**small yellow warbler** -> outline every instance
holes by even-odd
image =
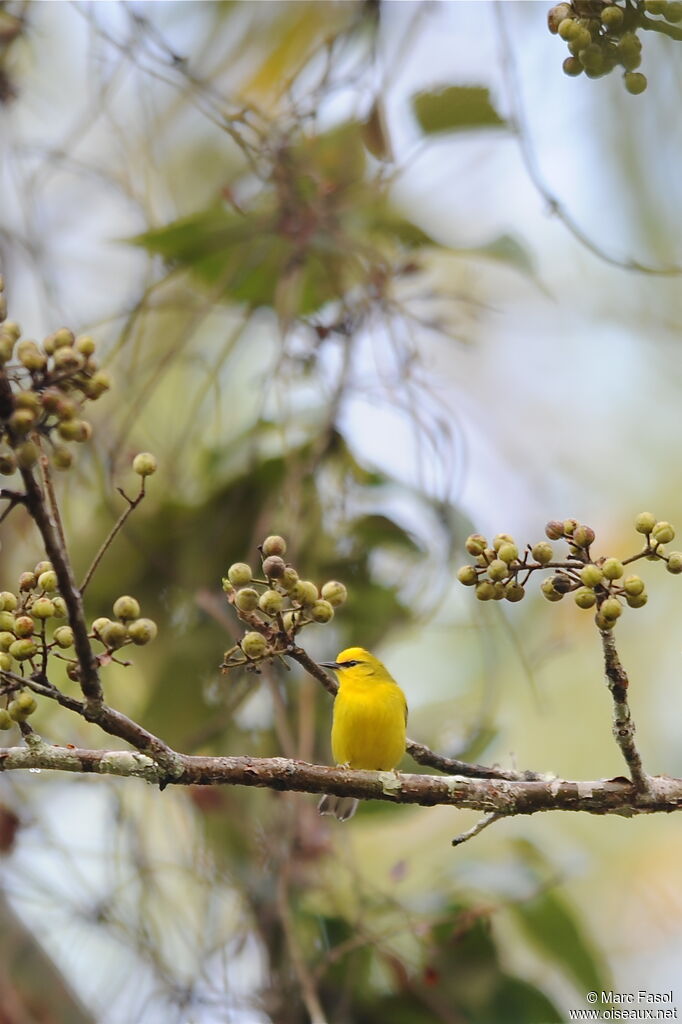
[[[356,769],[381,770],[387,771],[395,768],[404,754],[406,738],[407,704],[404,694],[381,661],[363,648],[353,647],[340,652],[335,662],[320,664],[337,672],[339,688],[335,698],[331,736],[332,752],[337,764]],[[342,821],[352,817],[359,803],[355,798],[324,795],[317,808],[321,814],[332,814]]]

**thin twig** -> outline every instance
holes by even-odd
[[[87,571],[79,589],[82,597],[93,575],[106,552],[130,515],[145,497],[145,477],[141,477],[140,492],[135,499],[129,498],[121,488],[116,488],[129,505],[121,514],[108,535],[100,547]]]
[[[607,682],[613,698],[613,734],[628,766],[633,784],[638,791],[647,792],[650,780],[643,768],[641,758],[634,741],[635,725],[631,715],[627,695],[629,681],[618,656],[612,631],[600,629]]]
[[[287,946],[293,968],[298,980],[301,995],[310,1019],[310,1024],[327,1024],[327,1017],[321,1004],[315,985],[299,943],[295,928],[288,897],[288,865],[283,865],[280,870],[276,888],[276,899],[279,916],[286,939]]]
[[[452,846],[458,846],[476,836],[489,826],[500,819],[503,816],[495,812],[491,812],[483,817],[473,826],[452,839]]]
[[[0,516],[0,523],[2,523],[17,505],[25,503],[25,494],[21,492],[16,492],[5,489],[0,490],[0,499],[4,500],[8,500],[9,504],[5,509]]]
[[[43,486],[47,495],[50,513],[55,523],[62,549],[66,554],[67,550],[66,540],[58,504],[55,493],[47,455],[41,451],[40,460],[40,466]]]

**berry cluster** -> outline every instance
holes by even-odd
[[[466,541],[466,549],[477,561],[460,568],[457,579],[466,586],[474,586],[478,600],[507,600],[515,603],[525,596],[525,587],[531,575],[538,570],[551,569],[553,574],[542,582],[541,591],[547,600],[554,603],[570,593],[578,607],[585,609],[595,608],[597,626],[604,631],[612,629],[626,605],[632,608],[644,607],[648,599],[643,580],[638,575],[625,575],[625,566],[641,558],[664,562],[668,571],[673,574],[682,574],[682,552],[666,552],[663,547],[674,539],[675,532],[670,523],[657,520],[653,514],[644,511],[635,518],[635,530],[645,536],[645,547],[625,560],[612,557],[593,558],[590,550],[595,538],[595,530],[572,519],[549,522],[544,529],[549,540],[528,545],[522,557],[512,537],[507,534],[496,535],[491,546],[481,534],[473,534]],[[568,558],[556,557],[551,541],[565,540],[569,548]]]
[[[109,376],[100,369],[94,357],[96,342],[89,336],[75,337],[71,330],[62,328],[45,338],[41,344],[29,339],[20,340],[21,332],[19,325],[5,319],[6,311],[2,280],[0,276],[0,372],[3,382],[0,398],[0,474],[11,475],[18,468],[29,468],[37,462],[42,446],[41,441],[46,441],[53,465],[59,469],[69,469],[74,459],[67,445],[71,442],[83,443],[91,437],[92,427],[82,415],[85,404],[98,399],[110,386]]]
[[[328,581],[320,588],[312,581],[301,579],[295,567],[285,561],[286,543],[281,536],[268,536],[260,547],[263,578],[254,578],[251,566],[240,562],[233,564],[222,582],[224,591],[240,619],[252,628],[226,653],[221,666],[223,670],[239,666],[256,671],[258,661],[285,654],[299,631],[312,623],[328,623],[333,619],[335,608],[344,603],[347,596],[346,586],[337,581]]]
[[[145,645],[155,639],[158,631],[156,623],[148,618],[140,618],[140,604],[133,596],[124,595],[116,599],[113,605],[113,619],[106,617],[99,617],[93,621],[91,628],[91,637],[100,641],[105,647],[108,654],[127,645],[132,644],[139,646]]]
[[[642,44],[638,33],[642,28],[659,27],[659,31],[668,29],[667,34],[675,34],[674,23],[682,21],[682,2],[678,0],[638,0],[634,3],[628,2],[623,6],[609,0],[573,0],[573,3],[562,2],[551,8],[548,14],[548,26],[551,33],[558,34],[567,44],[570,56],[563,62],[563,71],[570,76],[577,76],[584,72],[589,78],[599,78],[622,66],[625,88],[632,94],[641,94],[647,87],[647,78],[636,70],[640,66]],[[647,14],[662,15],[664,22],[652,22],[647,18]]]

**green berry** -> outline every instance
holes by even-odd
[[[675,23],[682,21],[682,3],[678,0],[669,0],[669,2],[665,5],[664,16],[668,22]]]
[[[137,619],[140,614],[140,606],[138,601],[133,596],[125,595],[117,598],[113,606],[113,611],[115,616],[123,621],[128,620]]]
[[[17,637],[28,637],[33,634],[35,627],[34,619],[27,615],[21,615],[14,620],[14,632]]]
[[[572,536],[575,530],[579,524],[576,519],[569,518],[564,521],[562,525],[563,527],[563,532],[564,536]]]
[[[252,572],[251,568],[248,564],[241,562],[237,562],[230,566],[228,570],[228,580],[235,586],[240,587],[250,583],[252,576]]]
[[[292,598],[299,603],[303,605],[311,605],[319,599],[318,587],[311,581],[299,580],[294,587],[292,591]]]
[[[595,541],[595,534],[593,529],[588,526],[580,525],[573,531],[572,542],[578,547],[584,549],[588,548]]]
[[[513,543],[508,542],[501,545],[498,550],[498,558],[508,564],[518,559],[519,552],[518,551],[518,547]]]
[[[605,560],[601,568],[604,577],[609,580],[615,580],[621,578],[624,572],[624,568],[622,562],[618,559],[612,557]]]
[[[99,617],[93,621],[92,626],[92,630],[98,637],[102,638],[103,631],[107,626],[111,624],[111,620],[106,617]]]
[[[53,601],[46,597],[39,597],[33,603],[31,609],[31,613],[34,617],[42,620],[54,616],[54,610],[55,612]]]
[[[602,615],[601,611],[598,611],[595,617],[595,622],[600,630],[603,632],[607,632],[613,629],[616,619],[609,619]]]
[[[67,470],[73,465],[73,455],[66,446],[57,444],[53,447],[52,456],[52,461],[56,468],[60,470]]]
[[[547,18],[548,28],[552,34],[557,34],[559,26],[563,20],[571,18],[572,14],[572,10],[570,4],[564,2],[556,5],[549,10]]]
[[[515,544],[514,538],[510,535],[502,532],[494,537],[492,543],[493,550],[498,553],[501,547],[506,544]]]
[[[17,696],[15,699],[16,703],[20,708],[24,712],[28,715],[32,714],[37,708],[37,702],[34,696],[30,692],[22,691]]]
[[[285,632],[290,633],[294,627],[300,620],[300,615],[296,612],[288,611],[283,614],[283,624]]]
[[[4,612],[0,612],[0,630],[5,631],[10,631],[14,632],[15,622],[15,618],[12,613],[3,611]]]
[[[15,594],[11,592],[4,591],[0,593],[0,610],[12,611],[16,609],[18,605],[18,600]]]
[[[594,590],[588,587],[582,587],[574,592],[574,600],[577,606],[583,609],[588,609],[595,605],[596,597]]]
[[[329,601],[321,599],[314,602],[310,610],[310,614],[313,621],[320,623],[328,623],[334,616],[334,609]]]
[[[501,582],[495,582],[493,586],[492,600],[498,601],[504,599],[506,595],[506,585]]]
[[[488,574],[490,579],[495,582],[504,580],[509,574],[509,568],[507,564],[500,559],[494,559],[488,567]]]
[[[84,335],[76,339],[75,344],[75,349],[82,355],[87,357],[94,354],[96,347],[94,339],[90,336]]]
[[[65,618],[67,615],[67,607],[64,598],[60,596],[56,596],[52,598],[55,611],[54,612],[55,617],[60,618]]]
[[[545,527],[546,536],[551,540],[556,540],[561,539],[564,535],[564,527],[563,523],[556,520],[548,522]]]
[[[570,56],[565,58],[562,64],[563,73],[571,77],[576,77],[583,73],[584,68],[577,56]]]
[[[262,593],[258,599],[258,605],[263,612],[269,615],[273,615],[279,612],[283,609],[284,600],[282,596],[278,591],[272,590],[267,590]]]
[[[253,632],[247,632],[244,636],[241,642],[241,646],[244,653],[249,659],[256,659],[263,656],[266,652],[268,648],[267,641],[263,635],[255,631]]]
[[[11,475],[16,471],[17,465],[16,459],[13,453],[9,452],[0,453],[0,474],[5,475]]]
[[[601,20],[603,25],[610,31],[616,31],[622,26],[624,19],[624,13],[621,8],[614,4],[605,8],[601,14]]]
[[[52,336],[52,342],[55,350],[65,347],[71,347],[75,340],[74,334],[69,328],[64,327],[57,330]]]
[[[554,554],[551,544],[546,541],[542,541],[535,544],[531,550],[532,557],[541,565],[545,565],[552,561]]]
[[[0,633],[0,652],[7,652],[9,648],[16,638],[13,633],[7,630],[2,630]]]
[[[278,535],[271,535],[266,538],[262,545],[262,552],[264,557],[275,556],[281,557],[286,553],[287,547],[285,539]]]
[[[83,362],[82,357],[70,346],[62,346],[54,353],[53,357],[54,367],[61,370],[66,370],[80,366]]]
[[[485,550],[487,546],[487,541],[485,537],[480,534],[472,534],[467,539],[465,543],[465,547],[468,553],[473,556],[481,555]]]
[[[514,603],[522,600],[525,595],[524,587],[516,581],[511,581],[505,585],[505,597],[509,602]]]
[[[604,601],[601,606],[600,611],[603,617],[608,620],[616,620],[622,613],[622,606],[619,600],[615,597],[611,597]]]
[[[638,596],[644,591],[645,587],[643,580],[639,576],[633,575],[629,575],[623,582],[623,589],[626,595],[634,596]]]
[[[16,357],[23,366],[30,371],[42,371],[48,363],[44,353],[42,353],[35,342],[26,340],[19,343],[16,350]]]
[[[646,76],[644,74],[632,71],[628,71],[624,76],[625,89],[631,94],[638,95],[646,90],[648,83]]]
[[[6,651],[0,651],[0,670],[7,671],[11,670],[13,662],[12,656]]]
[[[494,586],[489,580],[484,580],[477,584],[475,591],[476,599],[483,601],[487,601],[492,599],[494,594]]]
[[[154,454],[147,452],[137,454],[133,461],[133,471],[142,477],[146,477],[154,474],[158,468],[158,464]]]
[[[29,591],[35,588],[37,584],[37,580],[36,575],[32,572],[22,572],[19,578],[19,590],[23,592]]]
[[[0,713],[0,730],[6,730],[12,727],[14,723],[7,710],[1,708]]]
[[[83,420],[79,419],[69,419],[61,421],[58,425],[57,430],[59,435],[63,440],[81,443],[86,441],[90,438],[92,431],[90,424]]]
[[[51,562],[44,560],[38,562],[35,566],[33,570],[34,575],[38,578],[45,572],[53,571],[53,567]]]
[[[667,566],[666,565],[668,571],[673,574],[677,574],[682,573],[682,552],[676,551],[677,552],[672,552],[668,555]]]
[[[604,578],[602,570],[597,566],[593,564],[587,564],[580,572],[580,577],[583,584],[587,587],[593,588],[599,585]]]
[[[135,645],[144,645],[152,641],[156,638],[158,631],[156,623],[152,620],[148,618],[141,618],[128,623],[128,636]]]
[[[546,599],[552,602],[556,602],[562,599],[563,595],[554,588],[552,579],[544,580],[541,586],[541,591]]]
[[[629,607],[634,608],[639,608],[644,606],[648,600],[648,596],[646,592],[635,595],[626,595],[626,600]]]
[[[568,42],[574,37],[579,28],[575,20],[570,17],[566,17],[557,25],[557,31],[561,39]]]
[[[12,657],[18,661],[23,661],[33,657],[37,652],[37,647],[33,640],[29,638],[22,638],[14,641],[11,645],[8,652]]]
[[[292,566],[287,566],[278,583],[287,591],[292,591],[299,580],[298,572]]]
[[[650,14],[659,15],[663,13],[667,5],[667,0],[644,0],[644,7],[646,12]]]
[[[111,381],[109,375],[102,371],[96,371],[83,387],[86,397],[94,401],[101,397],[111,386]],[[140,475],[150,475],[156,470],[156,461],[153,455],[150,455],[155,468],[146,473],[140,473]],[[147,462],[142,465],[151,466],[152,462]],[[142,453],[141,454],[147,455],[150,453]],[[135,472],[140,472],[136,469]]]
[[[244,587],[238,591],[235,597],[235,604],[238,609],[245,612],[250,612],[255,610],[258,606],[258,601],[259,597],[258,593],[254,588]]]
[[[662,521],[655,524],[652,531],[652,536],[653,540],[660,544],[666,544],[672,541],[675,536],[675,531],[671,524],[664,521]]]
[[[57,590],[58,584],[57,574],[51,569],[40,573],[38,577],[38,585],[44,592],[52,592]]]
[[[101,639],[107,648],[116,649],[124,645],[128,637],[127,627],[122,622],[114,621],[110,621],[99,630]]]
[[[657,522],[656,518],[651,512],[643,512],[638,514],[635,520],[635,530],[642,534],[650,534]]]
[[[28,441],[19,445],[15,450],[15,455],[18,467],[22,469],[31,469],[37,463],[39,456],[39,448],[32,442]]]
[[[279,556],[273,555],[266,558],[263,562],[263,571],[266,577],[270,579],[279,579],[283,576],[286,566],[284,560]]]
[[[342,583],[336,580],[332,580],[325,583],[321,589],[321,597],[328,602],[335,608],[343,604],[347,599],[347,587]]]
[[[475,567],[471,565],[465,565],[458,570],[457,575],[459,582],[466,586],[476,585],[478,581],[478,575]]]
[[[72,646],[74,638],[72,629],[68,626],[61,626],[54,631],[53,638],[59,647],[64,649]]]

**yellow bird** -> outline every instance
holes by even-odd
[[[405,751],[406,738],[407,704],[404,694],[381,661],[363,648],[353,647],[340,652],[335,662],[320,664],[337,672],[339,687],[334,703],[333,720],[331,736],[332,753],[337,764],[356,769],[379,770],[387,771],[395,769]],[[351,817],[357,808],[358,800],[354,798],[324,795],[317,808],[321,814],[332,814],[342,821]]]

